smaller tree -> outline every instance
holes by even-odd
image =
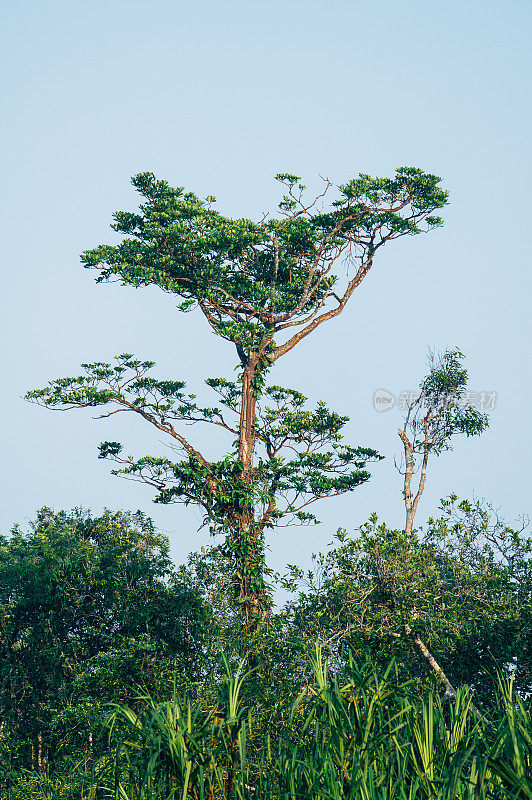
[[[445,352],[440,356],[431,356],[430,371],[420,384],[420,391],[416,399],[410,404],[403,428],[398,430],[398,434],[403,444],[405,461],[403,493],[406,513],[405,532],[411,533],[417,508],[425,486],[428,463],[431,455],[438,456],[445,450],[452,449],[451,438],[460,432],[468,436],[479,435],[488,427],[488,417],[466,402],[466,394],[468,375],[462,364],[463,354],[456,348]],[[416,469],[419,469],[419,481],[415,491],[411,485]]]

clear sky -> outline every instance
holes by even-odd
[[[109,476],[110,465],[96,458],[98,441],[120,440],[133,455],[161,452],[162,444],[140,421],[117,418],[94,422],[89,412],[53,413],[23,402],[21,395],[54,377],[79,374],[80,362],[106,360],[124,351],[158,362],[158,375],[185,380],[200,395],[203,378],[231,374],[236,360],[229,344],[214,339],[199,314],[181,315],[171,297],[156,290],[94,284],[95,274],[80,268],[79,252],[114,239],[108,227],[113,210],[136,208],[129,176],[147,170],[202,195],[215,194],[221,214],[253,217],[275,208],[280,191],[272,176],[280,171],[300,174],[308,186],[318,186],[320,174],[339,184],[361,172],[388,176],[399,165],[412,165],[440,175],[451,194],[442,230],[388,244],[342,318],[328,324],[279,362],[271,381],[292,386],[350,416],[349,442],[377,448],[387,459],[374,467],[372,480],[352,495],[314,507],[325,523],[318,528],[283,530],[271,537],[271,564],[307,563],[310,553],[325,545],[339,524],[351,530],[375,510],[392,525],[402,524],[401,482],[392,462],[399,449],[400,410],[377,413],[372,406],[373,391],[382,387],[396,394],[415,389],[426,368],[427,347],[459,347],[466,354],[472,390],[498,392],[490,430],[479,439],[466,439],[432,465],[418,521],[436,512],[439,497],[449,493],[486,498],[509,518],[532,511],[529,494],[531,438],[530,273],[530,38],[532,11],[530,0],[360,1],[271,0],[267,3],[164,0],[11,2],[1,3],[2,119],[2,426],[2,531],[32,519],[39,506],[143,509],[169,534],[176,561],[209,540],[195,532],[201,515],[190,508],[153,506],[148,488]],[[215,451],[215,443],[198,434],[198,443]]]

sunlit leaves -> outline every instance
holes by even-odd
[[[297,323],[335,299],[331,293],[339,280],[330,270],[336,258],[348,256],[351,262],[361,264],[388,240],[420,231],[442,223],[432,212],[446,204],[446,193],[438,186],[440,179],[414,168],[399,168],[394,178],[373,178],[363,175],[339,187],[339,194],[328,212],[303,198],[305,188],[297,176],[285,172],[276,176],[288,191],[279,205],[283,215],[280,219],[267,216],[258,222],[226,217],[213,209],[214,197],[202,199],[181,187],[176,188],[148,173],[136,175],[131,182],[143,198],[139,213],[116,212],[112,228],[125,237],[117,246],[102,245],[84,253],[82,259],[85,266],[99,269],[98,281],[116,279],[136,287],[153,284],[179,297],[179,309],[188,310],[198,303],[220,336],[250,351],[256,348],[266,329],[274,334],[289,314]]]
[[[26,395],[26,399],[41,405],[62,409],[67,408],[112,405],[111,413],[118,411],[128,411],[144,412],[153,416],[162,425],[168,420],[209,421],[220,416],[220,411],[216,408],[201,408],[195,401],[195,395],[184,393],[185,382],[172,380],[159,380],[147,374],[156,363],[149,361],[135,360],[129,353],[115,357],[115,365],[102,362],[82,365],[86,374],[72,378],[62,378],[51,381],[47,387],[30,391]]]
[[[468,373],[462,363],[465,356],[456,348],[444,352],[441,356],[432,358],[430,371],[420,384],[420,393],[410,408],[407,420],[407,424],[413,432],[414,447],[416,452],[423,452],[427,449],[437,455],[443,451],[451,449],[453,436],[460,433],[470,436],[479,435],[489,426],[488,416],[477,409],[468,402],[467,395]]]

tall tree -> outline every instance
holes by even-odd
[[[266,216],[259,222],[224,217],[213,208],[214,197],[203,199],[143,172],[132,181],[144,199],[139,213],[117,212],[112,229],[126,237],[117,246],[103,245],[82,254],[84,265],[99,270],[98,282],[114,280],[136,287],[154,285],[179,297],[181,311],[199,307],[215,334],[235,345],[238,361],[238,380],[210,379],[206,382],[219,394],[223,409],[199,407],[193,395],[185,394],[183,381],[157,380],[146,374],[154,363],[138,361],[128,354],[119,357],[115,366],[99,363],[84,365],[86,375],[52,381],[46,388],[29,392],[28,399],[56,409],[109,405],[111,413],[132,411],[170,437],[170,441],[184,452],[181,460],[147,457],[138,460],[122,458],[118,442],[103,442],[99,453],[120,463],[116,472],[143,481],[157,489],[157,502],[192,502],[202,507],[212,533],[222,532],[234,570],[234,588],[248,623],[267,619],[269,603],[264,570],[264,538],[266,530],[289,514],[304,522],[314,518],[304,508],[315,500],[351,490],[369,477],[363,466],[378,455],[373,450],[340,445],[341,430],[347,420],[320,404],[314,412],[303,409],[304,397],[293,390],[266,385],[266,373],[277,360],[325,322],[339,315],[371,269],[376,252],[387,242],[406,235],[415,235],[442,224],[434,212],[448,202],[438,177],[404,166],[391,178],[373,178],[364,174],[339,187],[336,198],[326,210],[323,204],[333,185],[326,180],[321,194],[307,201],[297,175],[277,175],[286,192],[279,206],[280,218]],[[235,444],[224,458],[214,462],[206,458],[175,423],[206,422],[225,429]]]

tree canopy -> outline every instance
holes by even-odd
[[[185,310],[198,306],[216,333],[235,344],[243,363],[256,352],[275,361],[320,324],[340,312],[372,266],[374,255],[385,243],[405,235],[414,235],[443,223],[434,213],[447,203],[447,193],[439,187],[440,178],[411,167],[401,167],[393,178],[374,178],[364,174],[338,187],[337,196],[327,210],[322,206],[333,185],[327,179],[321,194],[307,201],[299,176],[284,174],[275,176],[287,191],[279,206],[281,218],[265,216],[260,222],[225,217],[214,209],[215,197],[200,198],[180,187],[175,188],[150,173],[138,174],[131,182],[143,199],[139,213],[115,212],[112,228],[126,238],[117,246],[103,245],[82,254],[84,266],[99,270],[98,281],[117,280],[136,287],[153,284],[181,298],[180,309]],[[334,273],[333,269],[341,264],[348,267],[344,279]],[[273,344],[273,336],[282,335],[286,341]]]

